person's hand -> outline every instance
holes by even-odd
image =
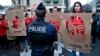
[[[93,23],[93,19],[91,19],[90,21],[91,25]]]

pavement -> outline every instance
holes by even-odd
[[[96,47],[92,47],[90,54],[87,54],[83,53],[83,56],[100,56],[100,38],[98,39],[97,40],[95,46]],[[62,50],[64,51],[62,52],[64,56],[72,56],[72,53],[64,48]]]
[[[30,56],[31,52],[31,50],[30,50],[27,52],[18,52],[14,51],[11,47],[10,49],[0,49],[0,56]],[[85,53],[82,55],[87,56],[100,56],[100,39],[97,39],[96,46],[94,47],[92,47],[91,52],[90,54],[85,54]],[[60,48],[61,46],[61,43],[57,43],[60,44],[60,45],[57,46],[59,46],[57,51],[56,49],[54,52],[55,53],[54,56],[72,56],[72,52],[69,51],[64,48],[60,49],[62,48]],[[59,53],[62,53],[62,55],[59,55]],[[78,53],[77,52],[77,54],[78,54]]]

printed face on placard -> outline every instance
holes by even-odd
[[[13,18],[13,28],[18,29],[20,26],[21,21],[18,16],[15,16],[15,18]]]
[[[59,32],[60,26],[59,20],[55,19],[50,19],[49,22],[53,25],[54,25],[57,31],[58,32]]]
[[[81,17],[77,16],[71,16],[70,19],[69,17],[67,21],[66,19],[66,28],[68,32],[70,35],[70,39],[76,42],[84,42],[86,40],[85,31],[85,27],[84,22]]]

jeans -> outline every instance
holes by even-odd
[[[27,40],[23,40],[25,41],[20,41],[20,46],[21,50],[27,49],[28,47],[28,45]]]
[[[92,38],[91,37],[92,40],[92,44],[95,44],[96,42],[97,34],[95,30],[92,30],[92,34],[91,32]]]
[[[16,45],[20,45],[20,49],[22,50],[27,49],[28,45],[27,40],[27,36],[18,36],[16,40]]]

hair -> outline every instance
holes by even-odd
[[[79,4],[80,6],[80,13],[84,12],[83,11],[83,8],[81,3],[78,1],[74,3],[73,10],[73,11],[71,12],[76,13],[75,8],[76,4]]]
[[[36,11],[35,15],[36,13],[36,17],[44,18],[46,14],[46,10],[36,10],[35,13]]]
[[[25,13],[25,17],[29,16],[28,15],[28,13]]]
[[[2,19],[4,19],[4,15],[2,14],[0,14],[2,17]]]
[[[19,19],[19,17],[17,16],[14,17],[17,19]]]

